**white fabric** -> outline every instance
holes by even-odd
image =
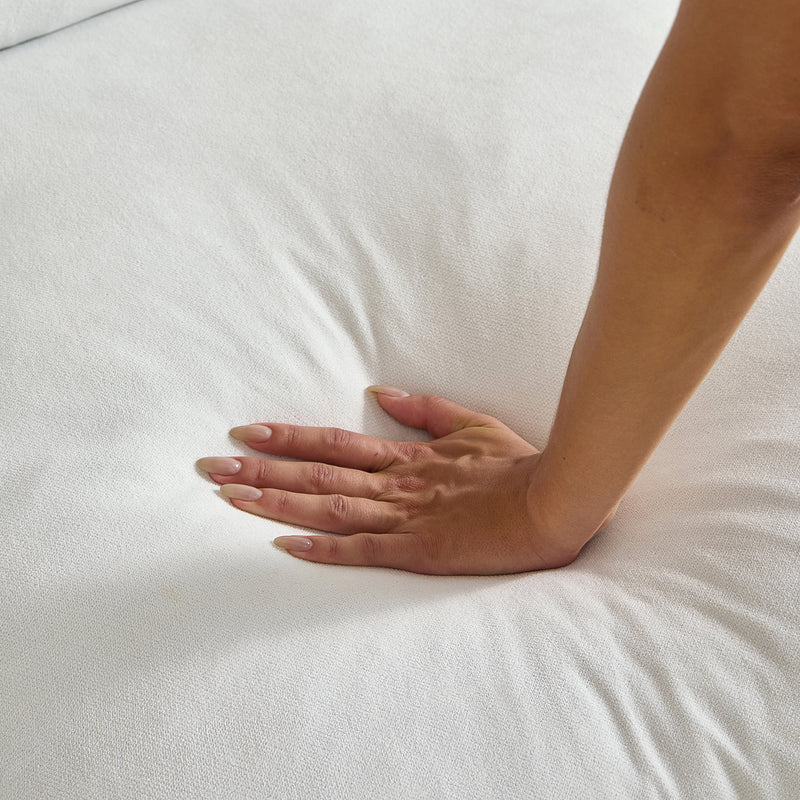
[[[56,30],[125,4],[111,0],[0,0],[0,49],[7,47]]]
[[[446,578],[303,563],[272,547],[271,537],[299,530],[237,511],[193,465],[197,457],[248,452],[226,436],[231,425],[272,421],[337,426],[394,439],[426,438],[389,418],[363,390],[376,381],[443,396],[498,417],[539,448],[546,442],[571,349],[594,280],[607,189],[627,121],[678,5],[614,0],[338,2],[173,0],[130,5],[0,53],[1,466],[0,539],[0,797],[18,800],[109,798],[447,799],[790,798],[800,793],[798,551],[799,487],[800,250],[795,242],[737,334],[643,471],[612,523],[567,569],[513,576]]]

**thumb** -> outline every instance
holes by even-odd
[[[427,430],[429,434],[435,438],[440,438],[454,432],[468,427],[485,426],[498,423],[494,418],[468,409],[442,397],[434,395],[410,395],[395,387],[384,385],[375,385],[366,388],[375,394],[381,407],[397,420],[408,426]]]

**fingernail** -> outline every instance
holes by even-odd
[[[273,544],[282,549],[288,550],[305,551],[310,550],[313,544],[311,539],[297,536],[281,536],[273,539]]]
[[[263,494],[261,490],[251,486],[236,484],[226,484],[220,487],[220,493],[228,498],[246,501],[255,501],[261,498]]]
[[[396,387],[388,385],[373,385],[366,388],[373,393],[383,394],[394,397],[408,397],[410,394]]]
[[[207,457],[199,459],[195,465],[204,472],[228,476],[238,473],[242,466],[241,462],[233,458],[221,457]]]
[[[265,442],[271,437],[272,433],[271,429],[262,425],[247,425],[232,428],[229,432],[230,436],[240,441],[249,442]]]

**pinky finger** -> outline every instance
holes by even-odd
[[[286,550],[290,554],[304,560],[322,563],[356,566],[371,566],[386,567],[415,572],[425,572],[423,560],[418,551],[416,537],[410,533],[388,534],[359,533],[339,536],[328,536],[316,535],[307,537],[293,536],[280,536],[273,540],[274,545]]]

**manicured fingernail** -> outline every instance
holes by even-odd
[[[306,551],[311,549],[313,543],[311,539],[297,536],[281,536],[273,539],[273,544],[282,549],[287,550]]]
[[[410,394],[396,387],[388,385],[373,385],[366,388],[371,392],[383,394],[394,397],[408,397]]]
[[[261,498],[263,494],[261,490],[251,486],[236,484],[226,484],[220,487],[220,493],[228,498],[246,501],[255,501]]]
[[[205,472],[228,476],[233,475],[239,472],[242,466],[241,462],[233,458],[221,457],[206,457],[200,459],[196,462],[196,466]]]
[[[271,429],[262,425],[246,425],[232,428],[229,432],[230,436],[240,441],[249,442],[254,442],[258,443],[267,441],[271,437],[272,433]]]

